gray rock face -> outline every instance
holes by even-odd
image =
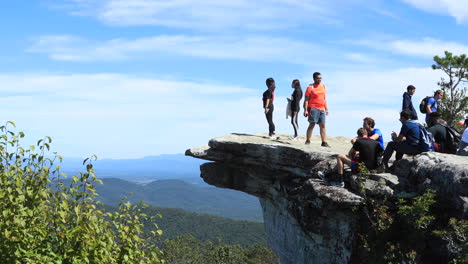
[[[468,214],[468,205],[467,201],[468,195],[468,157],[431,152],[400,160],[395,165],[395,174],[400,178],[405,179],[405,184],[400,187],[403,189],[416,192],[420,192],[425,189],[430,188],[437,190],[438,195],[449,204],[451,208],[458,212],[460,217],[467,218]]]
[[[316,144],[308,145],[288,140],[271,140],[261,135],[232,134],[210,140],[208,146],[193,148],[186,151],[186,155],[211,161],[201,166],[201,176],[205,182],[218,187],[239,190],[259,197],[263,210],[265,228],[269,245],[276,253],[283,264],[310,263],[349,263],[352,252],[358,216],[355,209],[364,199],[359,195],[364,189],[366,196],[381,197],[394,197],[413,192],[419,192],[429,187],[438,190],[440,195],[457,211],[465,218],[468,208],[468,157],[460,157],[435,153],[428,153],[403,159],[395,164],[396,169],[395,174],[372,174],[362,182],[356,181],[356,177],[347,178],[348,188],[326,186],[318,176],[318,171],[325,172],[331,171],[336,164],[336,156],[340,153],[347,153],[351,145],[348,138],[332,138],[328,141],[333,148],[322,148]]]

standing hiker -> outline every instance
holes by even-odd
[[[413,85],[409,85],[407,88],[407,92],[406,92],[403,94],[402,111],[406,109],[408,109],[412,112],[412,116],[411,119],[414,120],[418,120],[417,112],[416,111],[413,105],[412,101],[412,97],[414,94],[416,89]]]
[[[295,90],[292,94],[291,99],[287,98],[291,105],[291,110],[292,114],[291,119],[291,123],[293,127],[294,131],[294,137],[291,139],[297,142],[298,138],[298,128],[299,130],[298,121],[298,114],[300,110],[300,101],[303,95],[303,94],[299,80],[295,79],[296,80],[293,80],[291,87]]]
[[[318,123],[320,128],[320,133],[322,142],[321,145],[323,147],[330,147],[326,140],[326,131],[325,127],[326,115],[328,115],[328,110],[326,98],[326,90],[325,85],[321,83],[322,77],[318,71],[313,74],[314,82],[308,86],[305,94],[304,109],[304,116],[308,117],[309,125],[307,131],[305,144],[310,144],[310,139],[312,135],[313,129],[316,123]]]
[[[275,134],[275,126],[273,122],[273,115],[274,107],[273,103],[274,99],[274,91],[276,87],[275,82],[273,78],[267,78],[266,81],[267,90],[263,93],[263,99],[262,97],[264,111],[269,127],[269,136],[270,138],[274,138]]]

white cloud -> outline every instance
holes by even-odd
[[[398,39],[392,37],[386,36],[381,38],[363,39],[352,43],[362,45],[378,50],[383,50],[405,55],[416,56],[428,58],[431,58],[436,55],[443,56],[444,51],[449,51],[457,55],[460,54],[468,54],[468,45],[450,41],[444,41],[428,37],[416,40]]]
[[[311,20],[310,18],[312,13],[314,24],[318,21],[329,23],[337,23],[331,10],[327,4],[322,1],[312,0],[305,1],[289,0],[275,0],[271,1],[265,0],[250,1],[246,0],[226,0],[222,1],[206,0],[135,0],[131,1],[121,0],[103,0],[99,1],[79,0],[69,0],[72,14],[79,15],[92,16],[107,24],[120,26],[137,25],[150,25],[181,28],[209,29],[216,30],[222,28],[264,29],[283,28],[290,28]]]
[[[49,134],[54,140],[54,150],[66,156],[85,157],[95,153],[101,158],[114,158],[137,157],[167,153],[180,153],[190,147],[206,144],[208,139],[233,132],[246,133],[266,132],[267,126],[261,105],[261,90],[222,84],[171,81],[125,75],[113,74],[40,75],[36,74],[0,74],[0,115],[3,119],[15,121],[20,130],[24,131],[30,139],[38,139]],[[337,71],[322,74],[327,87],[330,112],[327,124],[328,135],[352,137],[366,115],[373,117],[387,140],[391,131],[399,129],[398,115],[401,105],[401,96],[409,83],[418,87],[413,101],[416,106],[422,98],[433,93],[441,72],[428,69],[416,69],[410,68],[385,71]],[[293,130],[289,120],[285,119],[286,98],[282,95],[291,93],[291,88],[277,87],[274,118],[277,128],[277,133],[292,134]],[[306,118],[300,117],[300,134],[304,135],[307,125]],[[319,134],[316,128],[314,135]]]
[[[247,121],[251,123],[251,128],[255,129],[260,122],[252,122],[250,114],[260,106],[259,100],[250,89],[235,86],[207,83],[179,82],[135,77],[126,75],[108,74],[44,75],[28,74],[1,74],[0,79],[0,96],[2,123],[10,119],[32,139],[36,140],[46,135],[54,137],[54,150],[66,156],[78,156],[82,157],[95,154],[102,158],[137,157],[166,153],[180,153],[193,144],[199,145],[207,143],[207,138],[231,132]]]
[[[468,1],[462,0],[401,0],[419,9],[429,12],[438,14],[447,15],[454,17],[458,23],[464,23],[468,22]]]
[[[61,36],[45,36],[39,37],[34,45],[27,51],[44,53],[54,60],[73,61],[98,61],[121,60],[129,58],[155,56],[168,53],[177,55],[217,59],[233,59],[255,61],[279,61],[297,63],[306,63],[312,61],[315,56],[330,53],[314,44],[279,37],[253,36],[238,36],[234,37],[169,35],[163,35],[130,40],[126,39],[116,39],[105,41],[92,41],[73,36],[65,35]]]

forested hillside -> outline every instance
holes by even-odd
[[[106,204],[116,206],[121,197],[127,195],[130,201],[135,202],[143,200],[148,204],[153,206],[171,208],[178,208],[193,212],[211,214],[236,219],[241,219],[260,222],[263,221],[262,212],[257,198],[241,192],[232,190],[210,187],[204,187],[186,182],[181,180],[160,180],[144,185],[119,179],[105,178],[102,185],[98,184],[95,191],[100,195],[96,198]]]
[[[266,247],[266,235],[264,231],[263,223],[251,222],[243,220],[234,220],[227,218],[205,214],[201,214],[189,212],[179,209],[165,208],[149,207],[143,211],[150,216],[160,213],[163,217],[157,220],[159,228],[163,230],[162,239],[172,239],[178,236],[189,233],[199,240],[209,240],[213,242],[219,239],[224,244],[248,246],[256,244],[260,244]]]

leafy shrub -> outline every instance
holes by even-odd
[[[103,210],[101,204],[95,200],[96,194],[94,183],[103,183],[95,177],[92,162],[97,158],[85,159],[82,165],[86,165],[86,172],[73,176],[70,184],[66,185],[61,181],[66,175],[60,171],[61,156],[54,153],[53,158],[47,156],[52,139],[48,136],[28,148],[23,148],[18,141],[25,136],[21,131],[17,134],[7,128],[8,125],[16,126],[9,120],[6,125],[0,127],[0,210],[0,258],[3,263],[160,263],[162,253],[154,242],[154,237],[160,236],[162,232],[154,222],[154,218],[148,216],[142,212],[143,204],[133,205],[124,200],[119,203],[119,210],[110,213]],[[154,229],[149,233],[143,233],[143,225],[144,221],[153,221]]]

